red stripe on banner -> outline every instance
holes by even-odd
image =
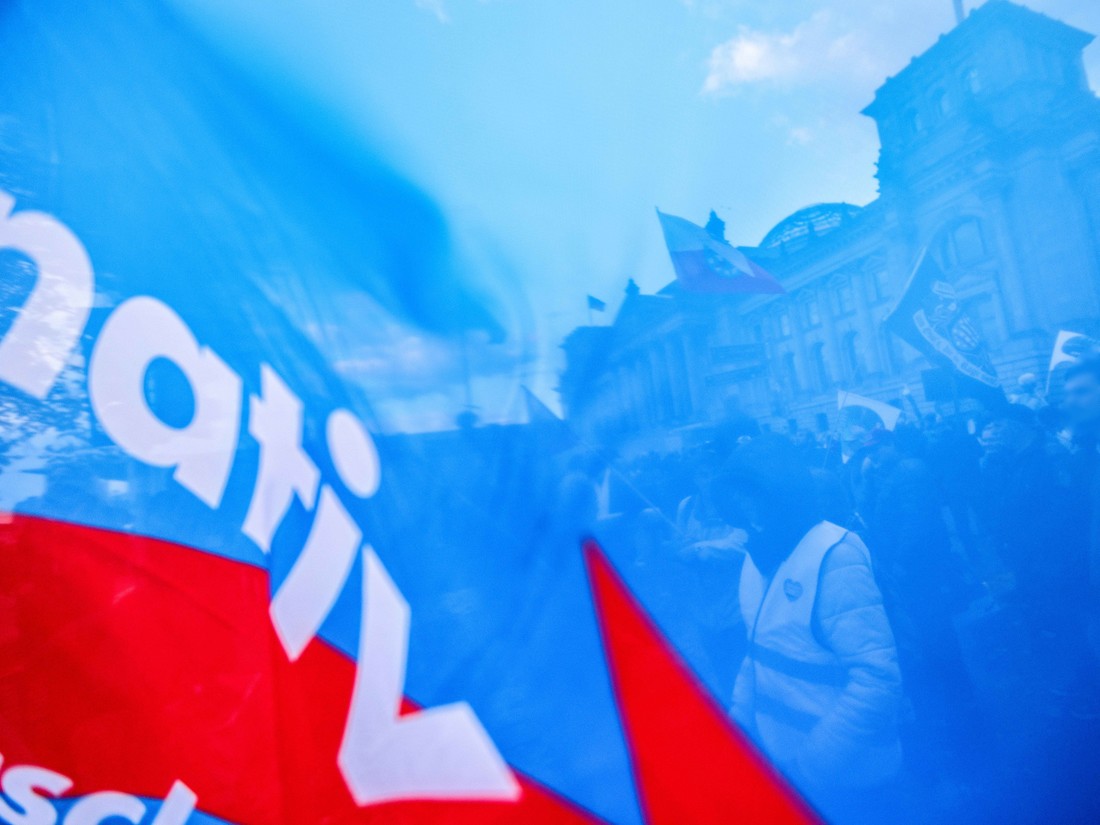
[[[314,641],[294,665],[287,660],[268,620],[269,589],[266,571],[168,542],[35,518],[8,516],[0,530],[0,750],[4,766],[33,763],[73,778],[73,796],[106,789],[162,798],[177,778],[197,793],[199,809],[234,822],[247,823],[510,823],[591,822],[590,816],[522,775],[523,794],[518,802],[412,802],[357,809],[339,773],[336,760],[353,683],[355,663],[322,641]]]
[[[694,678],[604,556],[596,541],[587,541],[584,550],[600,626],[619,709],[634,764],[636,781],[646,821],[655,825],[722,822],[761,823],[776,825],[815,823],[818,819],[756,751]]]
[[[771,275],[750,261],[755,277],[745,274],[739,274],[732,277],[726,277],[715,272],[708,261],[705,250],[671,251],[670,254],[678,280],[684,290],[694,292],[739,294],[750,293],[781,294],[786,291]]]

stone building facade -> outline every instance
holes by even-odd
[[[903,290],[918,254],[926,246],[938,257],[965,307],[984,335],[1006,389],[1026,370],[1042,374],[1058,329],[1100,334],[1100,104],[1087,81],[1081,53],[1093,36],[1006,0],[990,0],[879,88],[863,113],[876,121],[881,146],[877,168],[879,198],[863,207],[839,203],[813,205],[786,218],[744,254],[780,278],[788,294],[719,296],[686,293],[674,282],[655,295],[642,295],[632,283],[612,326],[578,328],[564,341],[567,365],[559,386],[566,415],[594,437],[630,432],[640,447],[669,448],[731,415],[744,414],[779,425],[823,429],[835,412],[838,387],[885,400],[896,399],[906,385],[924,406],[922,375],[930,366],[924,357],[885,330],[882,321]]]

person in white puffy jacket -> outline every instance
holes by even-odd
[[[740,608],[746,624],[748,649],[736,679],[731,714],[777,767],[814,803],[839,822],[878,818],[880,804],[901,766],[901,751],[897,730],[902,688],[895,644],[866,546],[856,534],[822,519],[811,472],[780,443],[757,442],[741,447],[713,490],[715,505],[730,526],[743,528],[749,535],[739,588]]]

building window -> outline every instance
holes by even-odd
[[[791,320],[788,312],[784,311],[779,316],[779,329],[781,337],[789,337],[791,334]]]
[[[821,318],[819,300],[815,297],[809,300],[805,306],[805,314],[807,326],[814,327],[821,325]]]
[[[957,260],[961,263],[970,263],[984,258],[986,251],[980,225],[975,219],[966,222],[958,227],[953,234],[953,239]]]
[[[934,92],[931,99],[932,99],[933,110],[940,116],[947,116],[952,112],[953,108],[952,100],[949,94],[945,91],[941,89]]]
[[[981,76],[976,68],[971,67],[965,72],[964,79],[966,87],[971,93],[976,94],[982,92],[982,85]]]
[[[844,338],[844,351],[850,378],[854,384],[858,384],[863,378],[865,373],[860,349],[861,345],[859,332],[851,331]]]
[[[969,219],[952,228],[949,239],[949,245],[947,250],[949,263],[956,266],[965,266],[985,259],[987,255],[981,225],[977,219]]]
[[[732,308],[730,307],[723,307],[719,312],[720,328],[727,331],[735,329],[737,318]]]
[[[829,374],[828,366],[825,359],[823,342],[813,345],[810,351],[810,358],[816,382],[820,391],[824,392],[829,389],[831,382],[831,378]]]
[[[883,348],[885,353],[887,364],[887,369],[890,374],[896,374],[902,370],[904,363],[891,332],[883,329]]]
[[[838,285],[835,295],[837,314],[842,316],[852,314],[855,310],[854,290],[850,281]]]
[[[914,109],[908,109],[902,116],[902,123],[904,132],[906,136],[913,136],[924,130],[924,123],[920,113]]]
[[[791,392],[796,393],[800,391],[800,385],[798,377],[794,354],[790,352],[784,354],[782,360],[784,376],[783,377]]]
[[[869,298],[873,302],[877,302],[885,299],[888,294],[886,286],[887,276],[886,272],[881,270],[876,269],[868,273],[867,280]]]

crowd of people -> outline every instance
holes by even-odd
[[[1058,404],[1049,404],[1028,384],[994,409],[942,416],[909,414],[892,431],[871,427],[854,439],[763,431],[751,421],[730,422],[704,445],[675,455],[645,455],[626,465],[584,458],[562,482],[563,508],[583,516],[691,666],[759,747],[831,821],[1100,821],[1100,359],[1086,359],[1069,369]]]

